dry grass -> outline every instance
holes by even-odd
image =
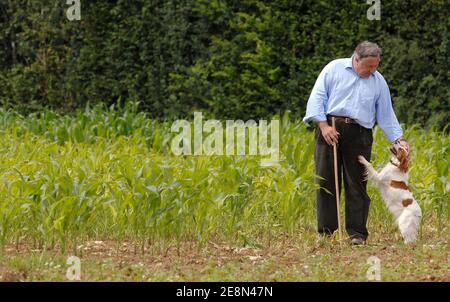
[[[424,236],[415,246],[407,246],[403,244],[397,234],[374,233],[366,246],[352,246],[346,241],[340,243],[331,239],[318,239],[315,233],[306,231],[295,235],[286,236],[268,246],[256,247],[210,241],[200,247],[194,242],[185,242],[167,241],[142,249],[129,242],[118,243],[114,241],[89,241],[78,247],[77,254],[81,259],[81,281],[88,281],[367,281],[366,273],[369,268],[366,260],[371,256],[377,256],[381,262],[381,281],[449,281],[448,241]],[[70,253],[63,255],[57,248],[53,250],[32,250],[26,244],[19,247],[9,245],[5,250],[0,263],[0,281],[67,281],[65,275],[68,268],[66,261]]]

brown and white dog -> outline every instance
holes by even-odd
[[[359,162],[365,166],[366,171],[365,175],[367,179],[371,180],[380,191],[383,199],[388,209],[393,215],[401,233],[405,243],[412,243],[416,240],[420,221],[422,215],[420,206],[413,196],[408,186],[408,169],[409,161],[407,151],[403,147],[398,144],[394,144],[390,149],[394,155],[386,166],[378,173],[369,162],[362,156],[358,156]]]

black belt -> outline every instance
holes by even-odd
[[[336,122],[340,122],[348,124],[358,124],[357,121],[351,118],[347,117],[337,116],[329,115],[327,116],[328,120],[331,120],[332,117],[334,117]]]

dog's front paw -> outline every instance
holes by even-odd
[[[362,181],[367,181],[369,177],[369,170],[368,168],[370,164],[364,157],[365,156],[359,155],[358,158],[359,163],[361,163],[364,167],[364,169],[362,175]]]
[[[369,173],[368,169],[364,169],[363,173],[362,174],[362,179],[363,183],[364,181],[368,181],[369,177]]]
[[[358,156],[358,160],[361,164],[365,164],[364,165],[368,163],[368,161],[363,157],[365,156],[359,155]]]

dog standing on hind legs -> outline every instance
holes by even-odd
[[[371,164],[361,155],[358,156],[358,161],[365,166],[366,171],[365,175],[367,179],[371,180],[381,193],[384,202],[389,210],[393,215],[401,233],[405,243],[410,244],[416,241],[419,226],[422,214],[421,209],[418,203],[414,198],[408,186],[408,169],[409,161],[407,151],[402,146],[395,144],[390,149],[394,155],[386,166],[378,173]]]

